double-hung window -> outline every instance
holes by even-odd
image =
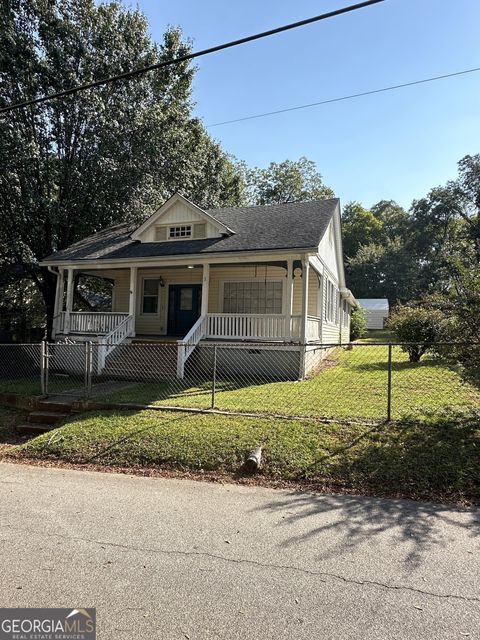
[[[154,279],[146,278],[143,280],[142,303],[142,314],[149,315],[158,313],[159,297],[159,279]]]

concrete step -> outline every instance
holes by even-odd
[[[62,413],[54,411],[43,411],[37,410],[30,413],[28,417],[28,422],[31,423],[53,425],[63,420],[68,417],[68,413]]]
[[[47,432],[55,428],[55,425],[47,424],[39,424],[30,423],[26,424],[20,424],[15,427],[16,431],[21,434],[38,435],[42,433]]]
[[[66,402],[54,400],[45,400],[39,402],[38,406],[40,411],[44,411],[58,413],[67,414],[71,412],[71,403],[67,401]]]

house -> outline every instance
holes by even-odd
[[[388,299],[382,299],[357,299],[359,306],[364,309],[367,325],[367,329],[384,329],[385,322],[389,315],[389,304]]]
[[[177,376],[183,377],[186,363],[201,341],[262,342],[260,358],[268,360],[278,344],[287,345],[295,355],[301,378],[305,375],[305,353],[318,345],[349,341],[350,310],[357,303],[345,284],[342,250],[340,207],[338,199],[256,206],[204,210],[177,193],[141,225],[123,224],[111,227],[50,256],[43,261],[57,277],[54,329],[55,340],[96,341],[106,345],[98,366],[100,371],[118,345],[135,340],[178,340]],[[78,274],[104,277],[113,283],[111,310],[107,312],[85,312],[74,309],[74,283]]]

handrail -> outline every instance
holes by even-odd
[[[98,373],[101,373],[105,365],[106,358],[115,348],[118,345],[133,333],[134,327],[134,317],[131,315],[127,315],[127,317],[105,336],[102,336],[98,351]]]
[[[177,377],[182,379],[184,374],[184,367],[187,360],[194,350],[196,346],[205,335],[206,332],[207,316],[201,315],[183,339],[178,341],[177,370]]]

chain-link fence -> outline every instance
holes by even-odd
[[[307,345],[263,343],[217,343],[203,342],[197,345],[183,345],[176,342],[151,343],[135,342],[115,346],[89,342],[46,344],[0,345],[0,393],[41,394],[89,399],[97,403],[128,405],[134,407],[150,405],[198,410],[213,409],[244,414],[339,419],[382,420],[409,417],[420,418],[425,414],[480,410],[480,387],[463,376],[460,368],[439,354],[448,354],[450,345],[432,346],[419,362],[410,362],[406,345],[392,344]]]

